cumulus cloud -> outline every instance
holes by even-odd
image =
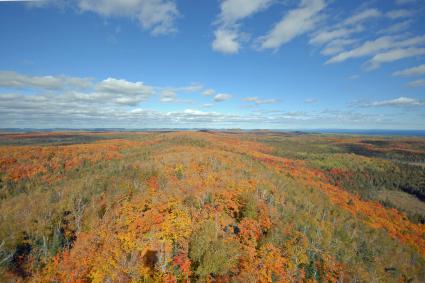
[[[296,37],[305,33],[313,29],[320,20],[319,13],[327,6],[324,0],[303,0],[298,8],[289,11],[266,35],[259,38],[260,49],[276,49],[290,41]]]
[[[238,40],[240,35],[236,31],[228,29],[219,29],[215,31],[215,37],[213,42],[212,45],[213,50],[227,54],[234,54],[238,53],[240,48],[240,44]]]
[[[41,95],[31,96],[19,94],[10,94],[0,93],[0,118],[3,127],[27,127],[50,128],[58,127],[75,128],[109,127],[132,128],[151,128],[216,127],[231,128],[235,127],[252,128],[279,128],[310,127],[316,123],[320,124],[339,123],[375,123],[380,121],[373,115],[339,111],[300,112],[270,111],[257,111],[245,114],[235,114],[210,111],[203,111],[196,109],[188,109],[181,111],[162,111],[139,108],[113,107],[109,104],[97,103],[93,104],[60,95]]]
[[[110,104],[100,103],[91,103],[76,99],[71,95],[43,95],[31,96],[19,94],[0,94],[0,117],[4,122],[3,126],[17,124],[22,125],[41,126],[55,126],[68,127],[76,125],[87,127],[91,125],[98,125],[130,127],[155,127],[167,125],[180,126],[190,123],[215,122],[226,122],[243,121],[249,118],[235,115],[228,115],[216,113],[209,113],[196,110],[188,109],[184,111],[163,112],[139,108],[131,109],[123,107],[114,107]]]
[[[14,124],[22,126],[61,127],[93,127],[97,126],[110,127],[140,128],[147,127],[155,128],[160,127],[171,127],[194,126],[203,123],[226,123],[243,122],[251,118],[237,115],[231,115],[187,109],[183,111],[172,111],[168,112],[151,110],[139,108],[133,109],[105,107],[96,106],[79,103],[73,103],[67,107],[58,101],[53,100],[40,101],[32,99],[26,96],[22,96],[9,100],[2,100],[0,103],[0,116],[5,122],[2,126],[13,126]]]
[[[0,93],[0,118],[3,127],[72,127],[79,128],[102,127],[140,128],[177,127],[268,127],[272,128],[295,127],[310,127],[315,123],[322,123],[328,125],[338,120],[342,123],[378,122],[376,117],[360,113],[323,111],[319,112],[289,112],[273,110],[257,111],[245,114],[234,114],[196,110],[192,108],[181,111],[159,111],[140,108],[141,103],[153,95],[158,94],[161,102],[175,103],[182,101],[178,98],[176,90],[183,91],[199,90],[199,86],[195,84],[181,87],[156,87],[147,85],[141,82],[132,82],[124,79],[109,78],[99,81],[91,81],[92,86],[86,89],[57,87],[53,92],[43,87],[33,86],[31,94],[19,93],[20,89],[12,86],[6,87]],[[275,103],[279,101],[272,99],[263,99],[256,97],[248,97],[243,100],[255,105],[261,104]],[[231,98],[230,94],[218,93],[214,98],[215,103]],[[218,104],[203,104],[201,108],[209,108]],[[3,92],[9,88],[10,92]]]
[[[68,100],[71,101],[84,101],[88,103],[101,103],[119,105],[134,106],[146,100],[154,94],[154,88],[150,86],[147,86],[141,82],[130,82],[122,79],[108,78],[94,85],[94,89],[91,89],[87,92],[81,92],[73,90],[63,93],[57,95],[64,101]]]
[[[311,127],[316,123],[320,125],[334,125],[335,121],[344,125],[344,123],[376,123],[381,121],[373,115],[358,113],[338,111],[301,112],[297,111],[290,112],[275,110],[257,110],[249,113],[239,114],[224,112],[202,111],[198,109],[191,108],[181,111],[161,111],[143,108],[141,102],[152,95],[159,94],[162,102],[168,102],[179,101],[176,89],[189,89],[193,86],[171,88],[150,86],[139,82],[132,82],[122,79],[109,78],[102,81],[93,81],[93,87],[86,89],[63,89],[52,91],[45,89],[32,88],[33,93],[20,93],[20,88],[10,87],[4,87],[0,93],[0,115],[1,127],[15,127],[50,128],[60,127],[69,128],[117,127],[124,128],[149,128],[208,127],[278,128]],[[272,100],[252,97],[245,99],[251,103],[272,103]],[[214,98],[215,103],[229,99],[231,95],[219,92]],[[202,109],[219,105],[216,103],[202,105]],[[119,91],[119,85],[123,90]],[[8,88],[9,92],[5,92]]]
[[[220,93],[216,95],[215,95],[213,100],[216,102],[221,102],[231,99],[232,95],[224,93]]]
[[[424,64],[410,68],[394,72],[393,75],[394,76],[416,76],[425,74],[425,64]]]
[[[37,94],[31,99],[45,100],[54,99],[58,102],[67,103],[79,102],[89,104],[94,104],[98,103],[103,105],[118,106],[135,106],[145,101],[154,95],[159,94],[161,102],[175,103],[188,102],[193,102],[190,100],[177,98],[178,94],[202,92],[204,89],[202,85],[196,83],[180,87],[162,87],[146,85],[142,82],[133,82],[123,79],[109,78],[99,81],[95,81],[89,78],[85,78],[62,76],[31,76],[12,72],[0,71],[0,88],[6,89],[30,91]],[[3,97],[7,99],[10,95]]]
[[[19,88],[38,88],[43,89],[54,90],[63,89],[68,87],[87,88],[92,86],[92,79],[88,78],[82,78],[62,76],[29,76],[21,74],[15,73],[17,72],[0,71],[0,87]]]
[[[133,94],[120,93],[96,92],[83,92],[72,91],[68,92],[55,94],[43,94],[35,96],[38,98],[44,98],[55,99],[56,101],[60,101],[64,103],[70,103],[77,102],[94,105],[99,104],[114,106],[135,106],[149,98],[149,94],[144,93],[135,95]]]
[[[421,100],[419,100],[407,97],[400,97],[393,99],[389,100],[377,101],[367,104],[364,106],[378,107],[391,106],[396,107],[405,106],[403,107],[410,106],[423,106],[425,105],[425,101]]]
[[[130,82],[122,79],[108,78],[96,85],[96,90],[100,92],[119,94],[142,95],[149,95],[153,93],[152,87],[144,85],[143,82]]]
[[[34,77],[11,72],[0,72],[2,93],[0,91],[0,118],[3,127],[23,126],[36,127],[74,127],[102,126],[142,127],[147,124],[153,127],[158,127],[159,123],[176,126],[188,123],[239,121],[249,120],[251,118],[202,112],[197,110],[188,110],[180,112],[163,112],[143,109],[139,108],[142,103],[152,96],[158,94],[161,102],[177,103],[189,101],[177,98],[178,93],[200,92],[205,89],[199,84],[193,84],[181,87],[156,87],[147,85],[142,82],[133,82],[123,79],[109,78],[100,81],[88,80],[87,88],[79,88],[86,79],[78,78],[50,76]],[[223,101],[229,99],[231,95],[222,93],[215,96],[215,101]],[[31,94],[27,93],[27,89],[31,90]]]
[[[212,89],[205,89],[201,84],[193,83],[189,85],[177,87],[167,87],[147,85],[139,81],[133,82],[123,79],[109,78],[99,81],[87,78],[60,76],[31,76],[10,72],[0,71],[0,88],[29,91],[37,94],[34,98],[42,100],[54,99],[65,103],[79,102],[87,104],[97,104],[108,105],[112,107],[127,106],[136,106],[155,95],[159,95],[159,101],[165,103],[192,103],[193,101],[179,96],[192,93],[197,93],[200,95],[212,95],[216,92]],[[228,99],[224,94],[217,97],[217,101]]]

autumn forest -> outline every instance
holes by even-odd
[[[0,133],[0,282],[425,282],[425,138],[393,137],[261,131],[81,132]]]

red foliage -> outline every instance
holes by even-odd
[[[187,254],[179,254],[173,258],[173,264],[174,266],[178,266],[183,274],[187,276],[190,276],[192,273],[190,268],[191,264],[191,260],[188,258]]]

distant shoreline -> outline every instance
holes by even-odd
[[[210,128],[141,128],[137,129],[117,128],[43,128],[0,128],[0,133],[20,133],[43,132],[150,132],[173,131],[209,131],[232,132],[256,132],[260,131],[269,132],[308,134],[333,134],[356,135],[385,136],[425,137],[425,130],[401,130],[393,129],[395,130],[372,129],[236,129],[228,128],[230,129]]]

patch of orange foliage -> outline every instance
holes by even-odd
[[[228,138],[224,140],[216,137],[215,140],[233,148],[233,150],[250,156],[260,161],[269,167],[281,173],[287,174],[308,186],[323,191],[330,199],[335,204],[343,208],[354,216],[359,218],[373,228],[383,228],[394,238],[416,248],[422,255],[425,255],[425,225],[421,224],[415,224],[409,221],[405,215],[395,209],[387,209],[377,202],[361,200],[358,196],[354,195],[339,187],[329,184],[325,175],[322,171],[307,167],[303,161],[289,159],[275,156],[268,154],[271,150],[262,144],[252,142],[236,141],[236,139]]]
[[[117,159],[122,157],[121,150],[140,145],[142,143],[119,139],[114,139],[110,140],[103,140],[88,144],[81,144],[62,146],[16,146],[0,147],[0,170],[5,176],[6,180],[18,181],[27,178],[29,179],[37,175],[41,175],[44,181],[51,182],[61,178],[65,172],[80,167],[85,163],[94,164],[103,160],[108,160]]]

